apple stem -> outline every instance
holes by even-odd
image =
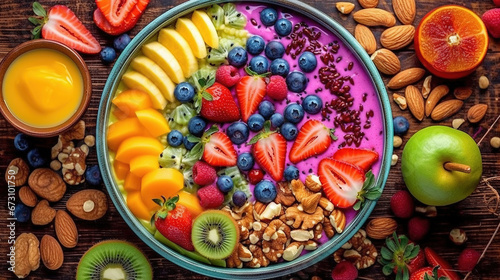
[[[448,162],[444,163],[444,168],[449,171],[456,171],[466,173],[470,173],[471,171],[471,170],[470,166],[463,164],[451,162]]]

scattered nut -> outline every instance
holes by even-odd
[[[490,141],[490,145],[494,148],[496,149],[500,148],[500,137],[492,137]]]
[[[486,104],[476,104],[470,108],[467,113],[467,118],[470,123],[477,123],[482,120],[486,113],[488,108],[488,105]]]
[[[304,248],[304,245],[300,242],[291,242],[286,248],[283,253],[283,259],[288,260],[286,261],[291,261],[297,258],[302,252]]]
[[[88,220],[96,220],[102,217],[106,212],[108,208],[107,198],[105,194],[101,191],[93,189],[86,189],[78,192],[72,195],[68,200],[66,204],[66,207],[72,214],[81,219]],[[84,210],[84,204],[90,205],[88,201],[91,201],[95,204],[92,210],[88,212]],[[87,206],[87,210],[89,209]]]
[[[422,95],[425,100],[429,95],[431,91],[432,75],[428,75],[424,80],[422,90]]]
[[[38,201],[36,194],[32,191],[30,187],[26,186],[24,186],[19,189],[19,193],[18,193],[20,201],[27,206],[31,207],[35,207]]]
[[[50,223],[54,218],[56,215],[56,210],[51,207],[50,206],[48,201],[46,200],[41,200],[36,206],[33,210],[31,214],[31,220],[34,225],[46,225]]]
[[[28,179],[28,183],[32,190],[39,196],[51,202],[55,202],[60,200],[64,195],[66,191],[66,185],[59,175],[51,169],[47,168],[39,168],[32,171]]]
[[[484,76],[480,76],[479,81],[479,86],[481,89],[485,89],[488,88],[489,84],[489,80],[486,76],[482,75]]]
[[[364,269],[369,267],[373,265],[377,259],[378,253],[375,247],[370,240],[366,238],[366,233],[364,230],[360,229],[350,240],[334,253],[334,261],[338,263],[344,260],[350,261],[355,265],[357,269]]]
[[[374,239],[384,239],[391,235],[397,228],[397,223],[394,219],[390,218],[375,218],[371,220],[370,221],[366,227],[366,232],[368,236]]]
[[[315,192],[320,192],[322,189],[322,185],[319,179],[319,176],[312,174],[311,174],[307,176],[305,181],[305,185],[310,191]]]
[[[313,238],[314,236],[313,231],[304,230],[300,229],[296,229],[298,230],[292,230],[290,234],[291,238],[296,241],[307,241]]]
[[[466,233],[462,229],[456,228],[455,228],[451,230],[449,234],[449,239],[456,245],[461,245],[467,241],[467,237]]]
[[[452,122],[452,126],[454,129],[458,129],[465,121],[465,119],[461,118],[456,118],[458,119],[453,119]]]
[[[425,112],[424,109],[424,99],[421,93],[415,86],[410,85],[408,86],[407,86],[405,90],[405,94],[410,111],[417,120],[422,121],[424,117]]]
[[[415,208],[415,212],[420,213],[427,217],[436,217],[437,215],[437,208],[434,206],[416,206]]]
[[[60,161],[58,160],[52,160],[50,164],[50,168],[55,171],[57,171],[61,169],[62,165]]]
[[[89,146],[85,145],[87,144],[83,144],[79,147],[83,153],[88,156],[89,152]]]
[[[391,166],[395,166],[397,163],[399,158],[398,155],[394,154],[393,154],[391,158]]]
[[[395,93],[393,95],[393,99],[396,104],[398,104],[398,105],[401,110],[405,110],[407,107],[407,101],[405,97],[399,94]]]
[[[448,86],[444,85],[440,85],[432,89],[426,101],[425,106],[425,114],[426,116],[430,116],[433,110],[436,106],[441,98],[448,94],[449,90]]]
[[[334,209],[329,217],[330,222],[333,227],[337,233],[341,234],[344,230],[346,225],[346,217],[343,211],[342,211],[338,209]]]
[[[287,182],[278,182],[277,185],[277,195],[275,201],[276,203],[281,204],[285,206],[290,206],[294,203],[296,202],[295,196],[293,194]]]
[[[55,270],[59,269],[62,265],[64,260],[64,256],[63,251],[58,241],[53,237],[49,235],[44,235],[40,242],[40,253],[43,263],[47,268],[51,270]]]
[[[55,229],[56,235],[61,245],[67,248],[73,248],[77,245],[78,241],[78,231],[76,225],[71,217],[68,213],[63,210],[58,210],[56,214],[55,221]]]
[[[27,163],[21,158],[14,158],[9,164],[5,172],[5,181],[6,181],[8,185],[12,186],[13,185],[16,187],[20,187],[25,184],[28,178],[29,174],[29,167]]]
[[[22,233],[16,238],[15,245],[15,263],[14,272],[18,278],[24,278],[28,276],[31,271],[34,271],[39,268],[40,258],[39,241],[35,235],[31,233]]]
[[[84,139],[84,143],[89,147],[93,147],[95,144],[95,136],[91,135],[86,135]]]
[[[456,98],[461,100],[465,100],[471,96],[472,94],[472,88],[468,87],[456,87],[453,93]]]
[[[358,0],[358,1],[363,8],[375,8],[378,4],[379,0]]]
[[[337,2],[336,5],[337,10],[341,13],[345,15],[350,14],[353,10],[355,7],[356,6],[352,3],[348,2]]]
[[[434,121],[441,121],[453,115],[459,111],[462,107],[464,103],[463,101],[456,99],[450,99],[452,100],[447,100],[440,103],[436,105],[436,107],[432,110],[431,117]]]
[[[403,141],[401,137],[396,135],[393,138],[393,147],[398,148],[402,145]]]

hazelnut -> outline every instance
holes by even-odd
[[[437,216],[437,208],[434,206],[418,206],[416,207],[415,208],[415,212],[423,214],[424,216],[432,218]]]
[[[449,234],[449,239],[456,245],[461,245],[467,241],[467,237],[465,231],[462,231],[464,230],[457,228],[455,228],[451,230]]]
[[[453,119],[452,123],[452,127],[455,129],[458,129],[465,121],[465,119],[461,118],[456,118],[458,119]]]
[[[402,145],[402,141],[403,142],[401,137],[396,135],[396,136],[393,137],[393,144],[394,148],[398,148]]]
[[[492,137],[490,141],[490,145],[494,148],[496,149],[500,148],[500,137]]]
[[[399,158],[398,155],[394,154],[393,153],[391,160],[391,166],[395,166],[397,163]]]
[[[489,84],[489,79],[484,75],[479,78],[479,86],[481,89],[485,89],[488,88]]]

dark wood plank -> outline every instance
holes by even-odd
[[[42,267],[30,275],[29,279],[72,279],[80,257],[94,243],[105,239],[118,238],[130,241],[138,245],[149,258],[155,271],[156,279],[209,279],[177,266],[161,257],[142,243],[138,237],[128,228],[112,204],[107,214],[103,219],[96,222],[77,221],[79,232],[79,242],[77,248],[65,249],[65,262],[62,268],[55,272]],[[448,232],[455,227],[463,228],[469,236],[468,246],[481,251],[485,247],[499,220],[488,212],[483,202],[484,185],[480,185],[475,193],[465,200],[452,206],[440,207],[438,217],[432,219],[432,233],[420,244],[433,248],[452,264],[455,264],[462,247],[453,246],[448,240]],[[488,104],[489,108],[485,119],[476,125],[464,125],[460,129],[472,135],[477,135],[476,140],[483,136],[489,126],[500,113],[500,65],[500,45],[498,40],[491,40],[488,54],[482,66],[473,74],[463,82],[474,87],[474,95],[466,101],[464,108],[454,117],[464,117],[468,108],[479,102]],[[32,26],[26,18],[32,15],[30,0],[6,0],[0,2],[0,60],[12,48],[29,39]],[[93,87],[91,104],[83,119],[87,122],[87,134],[95,134],[95,124],[101,93],[112,65],[103,65],[97,56],[83,55],[92,75]],[[113,38],[100,31],[92,22],[92,12],[96,7],[93,1],[83,0],[68,1],[46,0],[41,3],[46,7],[66,2],[96,37],[102,46],[111,44]],[[484,259],[476,268],[469,279],[498,279],[500,274],[500,237],[497,236],[486,254]],[[14,279],[13,274],[7,271],[6,259],[8,230],[5,225],[7,215],[6,204],[6,182],[0,179],[0,219],[2,223],[0,230],[0,263],[1,279]],[[418,10],[416,23],[430,10],[443,4],[459,4],[470,8],[480,15],[494,5],[488,0],[459,1],[447,0],[417,0]],[[384,193],[371,217],[391,216],[389,204],[391,194],[405,187],[398,164],[390,172]],[[10,160],[18,156],[13,147],[12,141],[17,132],[0,117],[0,176],[3,178],[6,167]],[[484,177],[498,176],[500,167],[499,151],[491,148],[488,142],[491,137],[500,135],[500,127],[498,123],[480,146],[483,157]],[[130,34],[135,35],[148,23],[168,9],[183,2],[179,0],[151,0],[145,14]],[[334,258],[330,257],[298,273],[282,278],[309,279],[315,275],[329,280]],[[306,2],[326,13],[344,25],[349,31],[353,32],[355,24],[351,16],[341,16],[335,9],[335,1],[306,0]],[[409,133],[404,137],[405,142],[414,133],[423,127],[436,124],[450,125],[452,118],[437,123],[427,119],[420,123],[413,119],[408,111],[401,111],[395,104],[391,104],[394,115],[403,115],[409,119],[411,124]],[[46,233],[54,235],[53,227],[38,227],[17,223],[16,233],[33,232],[40,238]],[[397,53],[401,58],[403,68],[419,65],[411,46]],[[376,265],[360,272],[361,279],[384,279],[380,265]],[[479,75],[487,75],[492,85],[486,90],[481,90],[476,86]],[[70,187],[62,201],[53,205],[57,209],[64,209],[64,203],[70,195],[84,187]],[[392,11],[391,1],[380,0],[379,7]],[[49,147],[55,143],[55,138],[40,141],[39,145]],[[97,163],[95,149],[92,149],[88,161],[91,165]],[[398,232],[405,232],[405,221],[401,221]],[[380,35],[382,28],[374,28],[376,36]],[[379,250],[383,241],[374,241]],[[395,154],[401,156],[402,149],[395,149]],[[453,88],[461,81],[448,83]],[[492,184],[498,189],[498,182]],[[389,77],[383,77],[387,82]]]

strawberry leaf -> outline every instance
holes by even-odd
[[[366,199],[370,200],[374,200],[378,199],[381,195],[382,193],[381,188],[376,186],[374,176],[371,170],[366,173],[365,178],[366,178],[362,189],[358,194],[358,197],[357,197],[359,201],[354,205],[353,209],[357,211],[358,210],[362,207],[363,207]]]
[[[213,96],[209,93],[205,91],[202,92],[202,97],[208,101],[213,101]]]
[[[339,139],[334,135],[335,129],[333,128],[331,129],[329,129],[330,136],[333,141],[335,141]]]
[[[196,143],[201,141],[201,138],[195,136],[191,134],[190,133],[187,137],[187,140],[192,143]]]
[[[46,11],[45,10],[39,2],[34,2],[33,5],[33,12],[38,16],[42,17],[46,17],[47,15]]]
[[[182,161],[188,161],[192,159],[194,159],[198,160],[202,157],[204,149],[204,145],[202,142],[198,142],[186,155],[186,158]]]
[[[204,139],[208,141],[209,137],[213,134],[219,131],[219,129],[216,125],[212,125],[211,128],[206,131],[205,132],[202,137]]]

